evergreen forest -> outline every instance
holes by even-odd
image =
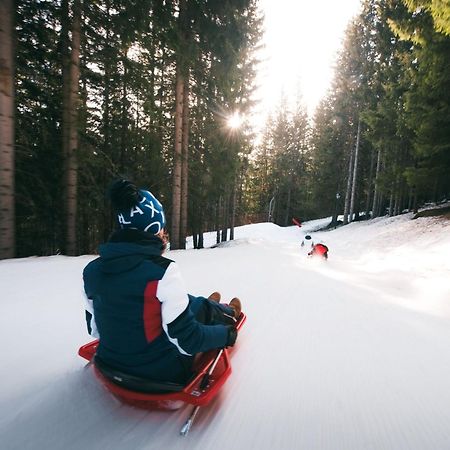
[[[263,131],[257,135],[249,120],[256,105],[257,75],[264,23],[258,0],[0,0],[0,259],[53,254],[77,255],[95,252],[98,244],[107,240],[116,223],[105,191],[114,178],[125,177],[155,194],[165,207],[171,249],[185,249],[187,236],[193,236],[194,247],[203,248],[203,233],[215,230],[218,242],[233,239],[235,226],[255,222],[272,221],[281,226],[291,225],[293,217],[304,220],[330,216],[330,227],[384,215],[396,215],[450,199],[450,3],[440,0],[361,0],[361,11],[348,25],[336,62],[333,82],[311,118],[299,94],[297,100],[281,96],[278,106],[268,117]],[[230,116],[243,117],[241,126],[230,127]]]

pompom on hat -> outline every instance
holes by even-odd
[[[119,225],[122,229],[135,229],[148,232],[152,234],[158,234],[166,225],[165,217],[162,204],[158,200],[151,192],[142,189],[138,189],[135,185],[127,180],[119,179],[113,183],[109,191],[110,197],[113,205],[117,213],[117,218]]]

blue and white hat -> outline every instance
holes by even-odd
[[[143,190],[138,190],[139,193],[142,198],[139,202],[128,211],[121,211],[117,216],[118,221],[121,228],[136,229],[148,232],[154,234],[158,234],[166,225],[165,217],[162,205],[151,192]]]

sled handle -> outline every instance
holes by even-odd
[[[208,370],[204,375],[198,387],[204,392],[208,386],[209,382],[209,378],[213,372],[218,362],[223,354],[225,349],[223,348],[218,351],[216,356],[212,362]],[[185,436],[188,434],[197,415],[201,405],[196,405],[192,410],[187,420],[180,431],[180,435]]]
[[[209,369],[205,374],[202,379],[199,386],[203,391],[207,386],[209,382],[209,378],[212,373],[217,365],[218,362],[224,351],[224,347],[218,351],[218,352]]]
[[[225,350],[225,348],[221,348],[218,352],[209,369],[205,375],[203,377],[199,385],[200,389],[203,390],[206,388],[209,382],[209,378],[212,373],[217,365],[217,364]],[[245,313],[244,315],[242,312],[238,318],[236,325],[236,330],[239,331],[246,319]]]

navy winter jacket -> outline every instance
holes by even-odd
[[[192,357],[196,353],[226,346],[228,336],[228,328],[223,325],[204,325],[196,320],[189,306],[189,297],[185,289],[176,263],[162,256],[162,242],[158,237],[134,230],[122,230],[117,232],[109,242],[98,247],[100,256],[85,267],[83,274],[85,291],[87,298],[86,318],[89,332],[101,339],[96,354],[102,361],[124,372],[157,380],[184,383],[189,379]]]

